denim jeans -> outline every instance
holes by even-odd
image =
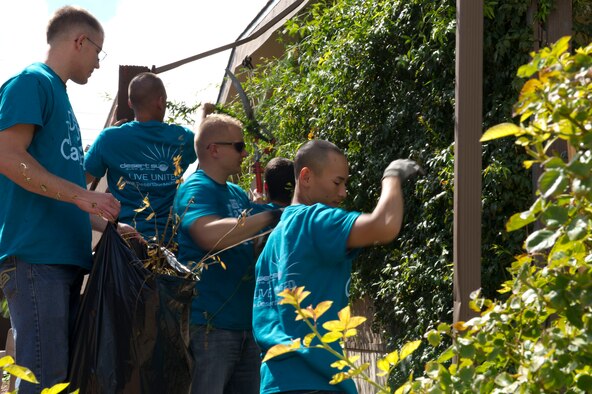
[[[42,389],[67,380],[69,353],[69,333],[74,324],[80,299],[80,293],[84,272],[80,267],[65,265],[30,264],[14,257],[9,257],[0,264],[0,285],[8,303],[15,342],[16,363],[30,369],[35,375],[40,384],[34,384],[17,380],[18,394],[39,393]]]
[[[205,326],[191,325],[191,346],[195,361],[193,370],[191,394],[259,394],[260,378],[260,366],[261,362],[260,351],[255,342],[251,331],[241,331],[214,329],[207,331]]]

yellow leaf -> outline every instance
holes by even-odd
[[[525,160],[523,163],[523,167],[528,170],[529,169],[530,169],[535,162],[534,160]]]
[[[331,364],[331,367],[336,368],[339,370],[343,370],[345,368],[349,366],[346,360],[339,360]]]
[[[395,394],[404,394],[409,392],[410,387],[410,383],[408,382],[406,382],[395,391]]]
[[[3,367],[4,370],[14,376],[23,380],[33,383],[39,383],[34,375],[32,371],[25,367],[19,366],[15,364],[10,364],[12,365],[7,365]]]
[[[366,317],[358,316],[355,316],[351,317],[346,327],[349,328],[354,328],[360,325],[366,321],[367,320]]]
[[[315,337],[315,334],[313,333],[309,333],[311,334],[306,335],[303,341],[303,345],[306,347],[309,347],[312,342],[312,341]]]
[[[382,358],[377,361],[377,368],[381,370],[382,371],[388,372],[390,369],[391,364],[390,364],[386,358]]]
[[[339,332],[328,332],[322,336],[321,341],[325,343],[332,343],[342,338],[342,334]]]
[[[347,306],[338,312],[338,314],[339,320],[345,323],[344,326],[347,327],[347,322],[349,322],[351,315],[351,313],[349,305]]]
[[[452,327],[456,330],[460,332],[460,331],[464,331],[468,328],[465,323],[464,321],[459,321],[453,324],[452,323]]]
[[[8,355],[1,358],[0,359],[0,368],[3,368],[5,365],[14,364],[15,361],[14,360],[11,356]]]
[[[41,394],[56,394],[61,393],[67,386],[68,388],[69,383],[60,383],[55,385],[50,388],[46,388],[42,390]]]
[[[305,309],[301,309],[300,311],[295,311],[297,314],[296,321],[302,320],[305,319],[313,319],[313,313],[312,306],[310,306]]]
[[[220,260],[219,262],[221,266],[225,271],[227,268],[226,264],[224,262]]]
[[[345,332],[344,336],[347,338],[349,337],[353,337],[353,336],[357,335],[357,329],[347,329]]]
[[[153,217],[154,219],[155,213],[156,212],[153,212],[151,213],[147,216],[145,220],[148,221],[150,221]]]
[[[530,94],[534,92],[542,87],[542,83],[539,80],[535,79],[529,79],[524,85],[520,93],[521,96],[526,94]]]
[[[338,374],[333,375],[332,379],[329,383],[333,385],[339,384],[340,383],[347,379],[348,379],[348,375],[343,372],[336,373]]]
[[[513,135],[520,135],[524,133],[523,129],[516,125],[512,123],[502,123],[488,129],[481,137],[480,142],[483,142],[500,138]]]
[[[139,208],[133,210],[136,212],[138,212],[138,213],[143,211],[149,207],[150,207],[150,204],[148,196],[145,196],[143,200],[143,206]]]
[[[315,309],[314,308],[315,320],[319,318],[321,316],[331,307],[333,302],[331,301],[324,301],[320,303],[319,303]]]
[[[124,189],[126,185],[126,182],[123,177],[124,176],[120,177],[117,183],[117,186],[119,190],[123,190]]]
[[[395,350],[387,355],[385,358],[390,364],[395,365],[399,362],[399,355],[398,351]]]
[[[400,360],[404,359],[414,352],[420,345],[421,344],[421,340],[417,340],[415,341],[409,342],[403,345],[400,352]]]
[[[268,350],[262,362],[265,362],[270,359],[280,355],[295,351],[300,347],[300,339],[296,339],[288,345],[283,344],[279,344],[274,346]]]
[[[345,330],[345,326],[342,321],[337,320],[333,320],[331,321],[326,322],[322,325],[326,330],[331,331],[340,331],[338,332]]]

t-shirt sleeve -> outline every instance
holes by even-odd
[[[194,142],[195,136],[193,132],[188,129],[184,129],[185,131],[184,137],[183,158],[187,166],[197,160],[197,156],[195,151]]]
[[[192,183],[185,186],[183,193],[184,196],[183,201],[185,201],[185,212],[181,212],[177,213],[182,216],[181,228],[185,231],[189,231],[191,226],[195,220],[205,216],[210,216],[212,215],[221,216],[217,209],[218,204],[216,198],[217,192],[213,186],[205,183]]]
[[[107,169],[102,159],[102,151],[101,147],[103,143],[104,135],[104,130],[97,138],[91,146],[84,158],[84,167],[85,171],[95,177],[100,178],[104,176]]]
[[[357,219],[362,214],[359,212],[349,212],[338,208],[334,208],[320,205],[311,223],[310,233],[318,253],[322,261],[333,262],[340,262],[352,252],[347,249],[347,241],[353,225]]]
[[[21,74],[6,82],[0,89],[0,131],[11,127],[18,124],[31,124],[42,127],[44,123],[43,118],[44,113],[50,113],[52,109],[47,107],[47,97],[40,82],[34,76],[27,74]]]

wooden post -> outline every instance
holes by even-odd
[[[125,119],[129,121],[134,120],[134,114],[132,110],[128,105],[128,87],[130,82],[134,77],[142,72],[147,72],[151,70],[147,67],[141,66],[129,66],[119,65],[119,80],[117,100],[116,120]]]
[[[481,287],[481,186],[482,149],[479,140],[482,134],[483,50],[483,1],[457,0],[456,61],[455,116],[455,175],[454,210],[454,321],[465,321],[475,315],[468,307],[470,293]]]
[[[549,15],[547,21],[541,22],[533,20],[538,8],[538,1],[532,1],[529,11],[529,20],[532,24],[533,28],[534,41],[533,50],[537,51],[542,48],[550,45],[555,42],[560,38],[567,35],[572,35],[573,21],[572,8],[572,0],[556,0],[554,6]],[[573,157],[574,151],[573,147],[568,146],[567,142],[563,140],[557,140],[550,147],[549,152],[558,154],[566,161]],[[538,180],[542,173],[542,170],[539,165],[532,166],[532,175],[533,193],[538,189]],[[538,221],[535,225],[535,229],[540,229],[540,224]]]

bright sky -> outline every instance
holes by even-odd
[[[32,62],[44,60],[46,51],[45,30],[48,19],[55,10],[63,5],[74,4],[84,7],[97,17],[104,27],[106,34],[103,48],[108,55],[86,85],[78,85],[68,81],[68,92],[82,132],[83,145],[90,144],[104,126],[112,101],[117,92],[119,65],[162,66],[234,41],[266,4],[267,0],[82,0],[71,2],[60,0],[0,0],[0,14],[2,18],[0,25],[0,84]],[[173,70],[160,74],[166,86],[169,100],[194,104],[198,102],[215,102],[230,52],[226,52],[185,65]]]

